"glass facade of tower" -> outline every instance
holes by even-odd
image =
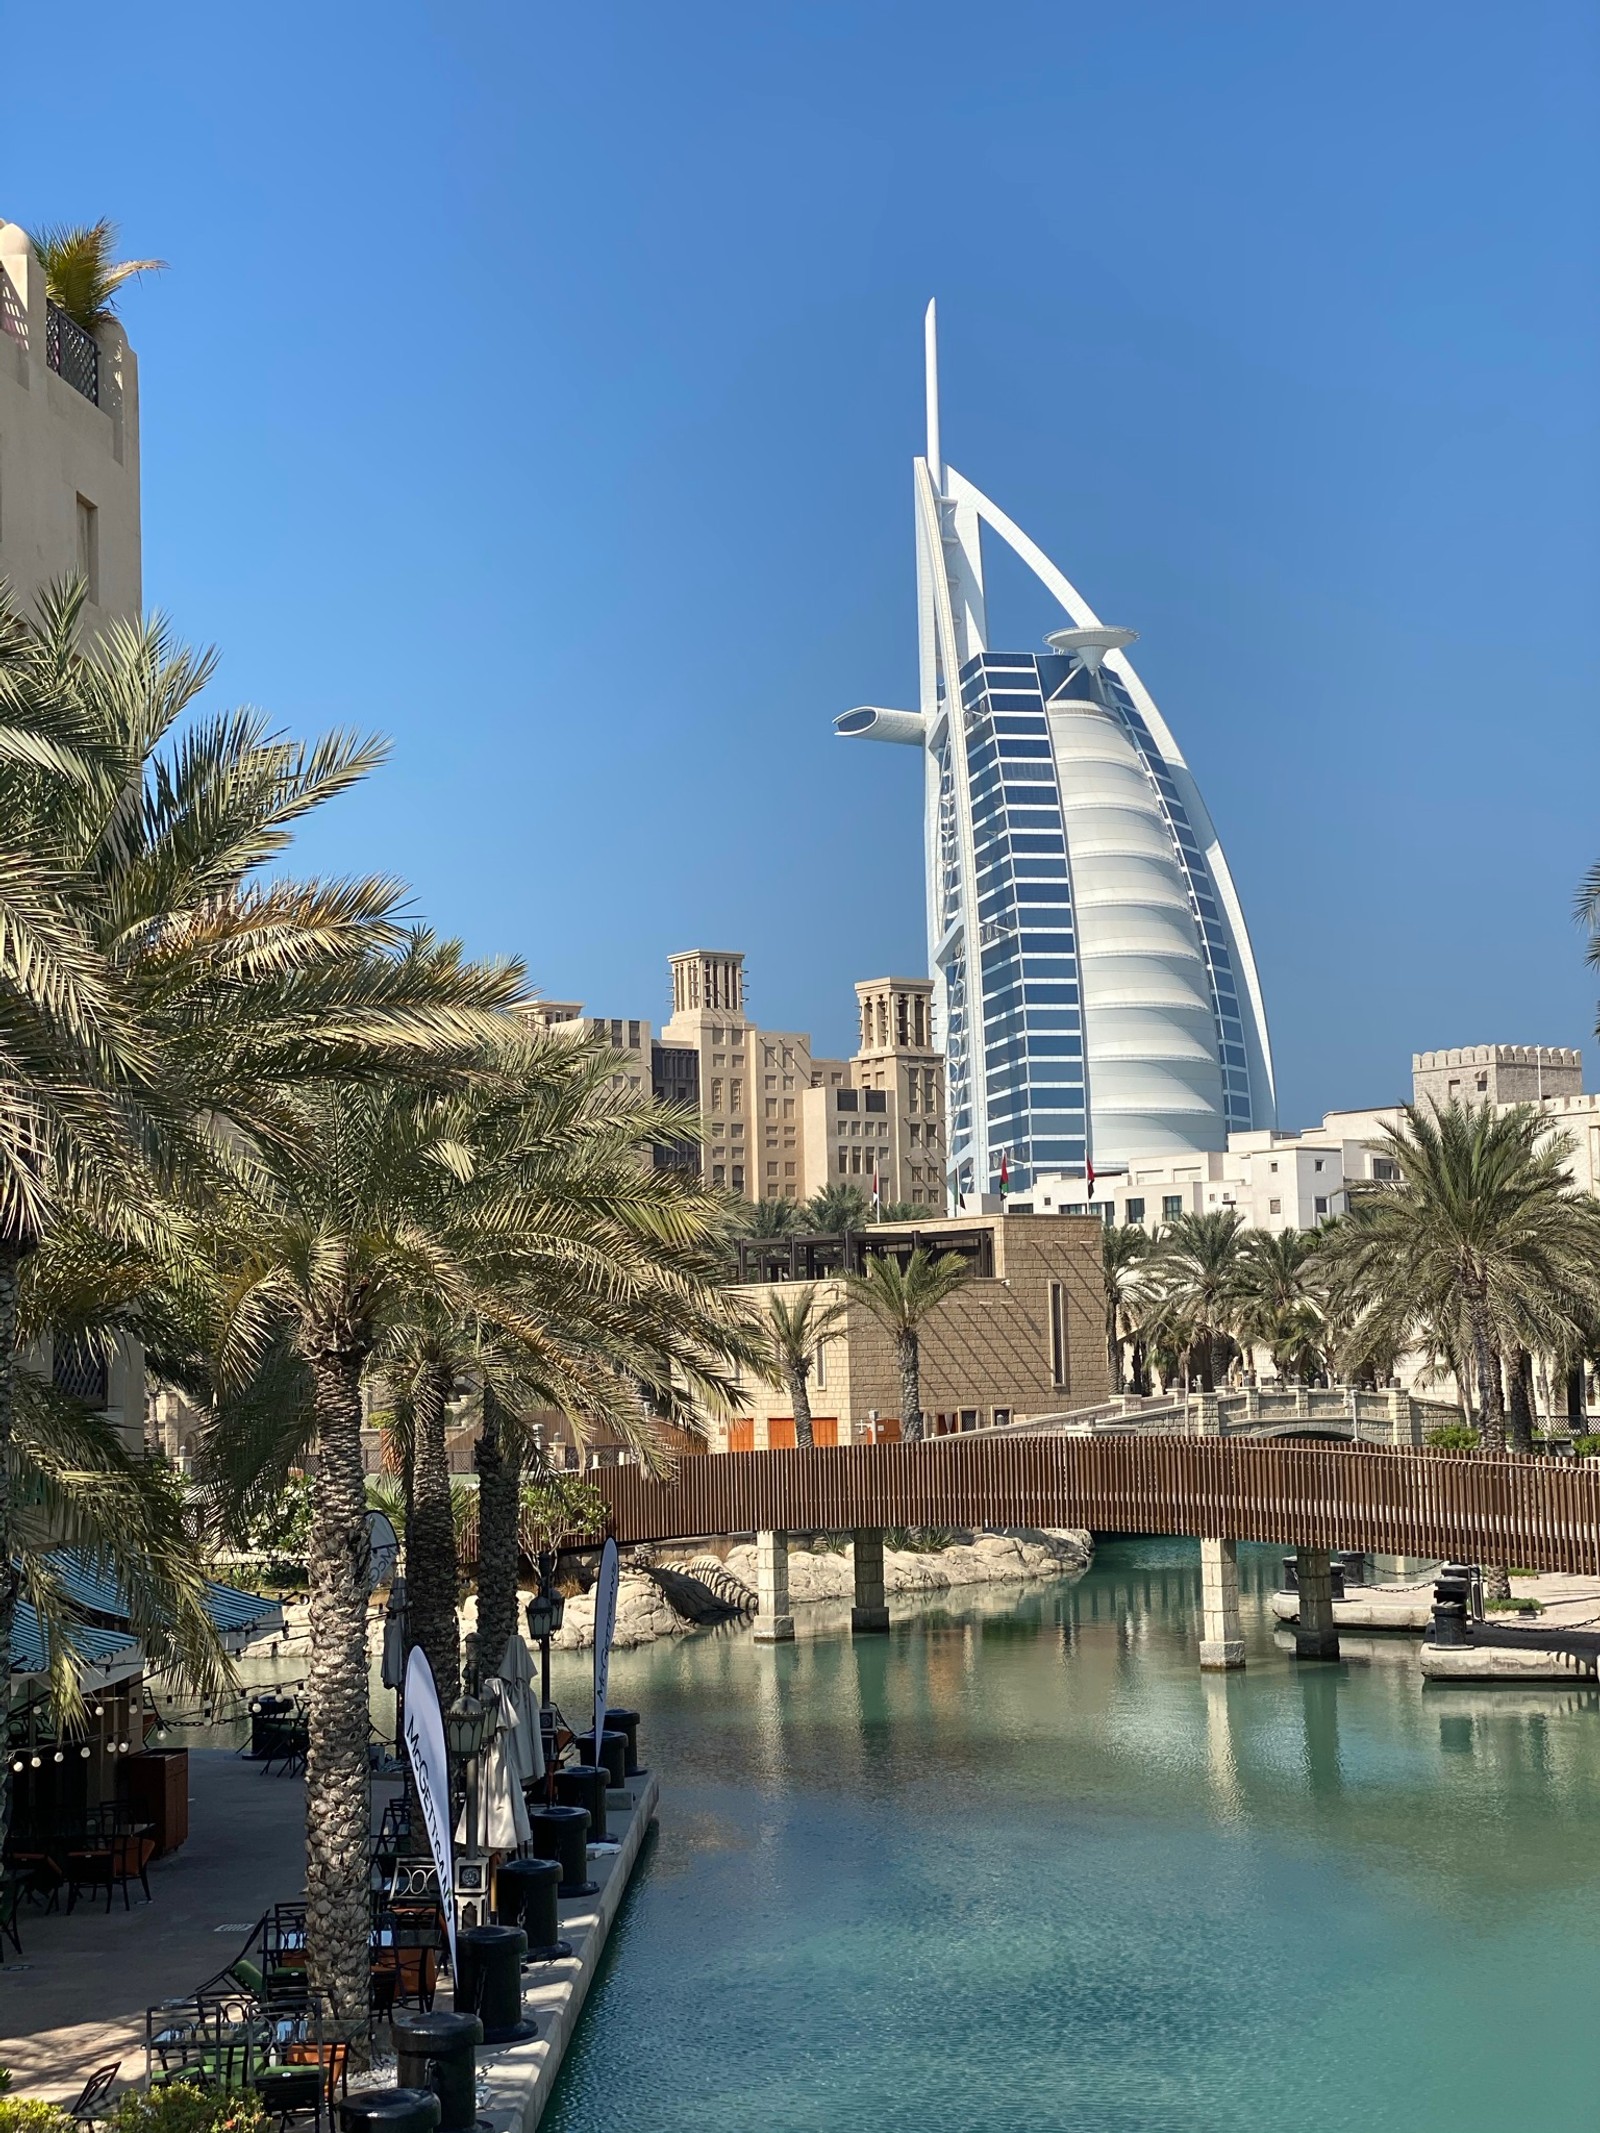
[[[1094,1150],[1089,1121],[1115,1099],[1117,1040],[1101,1045],[1103,1086],[1092,1089],[1094,1046],[1086,1046],[1086,1017],[1102,1011],[1085,998],[1084,931],[1095,912],[1074,913],[1075,873],[1103,916],[1099,922],[1100,992],[1108,1028],[1130,1003],[1117,989],[1130,952],[1116,935],[1136,899],[1119,882],[1147,859],[1118,860],[1116,822],[1130,816],[1128,800],[1078,792],[1070,736],[1102,783],[1121,774],[1140,782],[1139,821],[1172,850],[1158,855],[1167,890],[1161,920],[1194,973],[1194,1007],[1203,1028],[1183,1070],[1210,1091],[1227,1131],[1250,1126],[1256,1112],[1232,949],[1210,870],[1176,782],[1123,681],[1104,665],[1093,671],[1067,656],[984,652],[960,671],[961,734],[938,739],[940,933],[949,944],[943,959],[952,1169],[961,1191],[993,1191],[1003,1153],[1015,1187],[1027,1187],[1036,1171],[1081,1170]],[[956,747],[964,747],[975,911],[967,915],[963,863]],[[1095,741],[1108,718],[1115,730],[1110,743]],[[980,1148],[975,1127],[981,1109],[987,1128]],[[1154,950],[1134,948],[1152,968]],[[1075,866],[1074,835],[1085,840]]]

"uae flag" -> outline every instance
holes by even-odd
[[[1009,1167],[1007,1154],[1002,1151],[999,1173],[999,1192],[1002,1199],[1009,1193]]]
[[[879,1215],[881,1208],[881,1197],[879,1163],[875,1152],[872,1173],[872,1208],[874,1216]]]

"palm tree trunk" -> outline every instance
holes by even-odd
[[[1533,1446],[1533,1417],[1530,1390],[1531,1359],[1525,1349],[1514,1345],[1505,1356],[1506,1375],[1509,1393],[1508,1434],[1510,1449],[1520,1453],[1531,1453]]]
[[[1136,1336],[1131,1345],[1130,1368],[1131,1391],[1137,1395],[1146,1395],[1150,1389],[1148,1360],[1144,1342]]]
[[[903,1442],[921,1442],[923,1434],[923,1418],[920,1400],[920,1366],[919,1345],[916,1332],[904,1329],[895,1338],[901,1386],[901,1433]]]
[[[442,1705],[446,1708],[459,1696],[461,1682],[456,1551],[445,1430],[447,1384],[442,1371],[426,1366],[419,1374],[413,1395],[412,1500],[407,1562],[407,1643],[421,1645],[432,1668]]]
[[[1574,1436],[1585,1434],[1587,1430],[1584,1366],[1581,1359],[1567,1371],[1566,1397],[1568,1428]]]
[[[813,1448],[814,1436],[805,1369],[792,1367],[789,1374],[797,1447]]]
[[[11,1523],[10,1453],[12,1434],[13,1383],[23,1247],[11,1239],[0,1243],[0,1663],[0,1744],[8,1741],[12,1690],[9,1658],[19,1582],[13,1554]],[[11,1803],[11,1755],[0,1756],[0,1849],[9,1835]]]
[[[497,1671],[507,1643],[516,1630],[519,1556],[519,1503],[523,1461],[519,1434],[504,1429],[505,1411],[491,1388],[484,1386],[483,1423],[474,1456],[479,1482],[478,1649],[484,1673]]]
[[[1468,1308],[1478,1386],[1480,1414],[1479,1426],[1480,1444],[1485,1451],[1503,1453],[1506,1448],[1505,1417],[1498,1357],[1490,1340],[1485,1309],[1481,1296],[1472,1296]],[[1509,1567],[1503,1563],[1483,1565],[1485,1599],[1502,1600],[1510,1598]]]
[[[366,2016],[370,1998],[368,1854],[371,1822],[368,1789],[369,1698],[366,1508],[361,1448],[361,1354],[330,1347],[312,1356],[317,1458],[308,1564],[310,1648],[307,1679],[309,1717],[305,1796],[307,1863],[307,1949],[310,1983],[328,1996],[337,2017],[351,2025],[353,2063],[366,2057]]]
[[[1214,1351],[1213,1341],[1209,1332],[1203,1332],[1193,1344],[1191,1350],[1191,1372],[1194,1365],[1198,1365],[1200,1388],[1204,1393],[1212,1393],[1216,1390]]]
[[[1481,1305],[1475,1301],[1469,1308],[1478,1387],[1480,1443],[1485,1450],[1503,1452],[1506,1448],[1505,1414],[1498,1358],[1491,1342],[1486,1319]]]

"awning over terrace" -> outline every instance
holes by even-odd
[[[105,1656],[100,1647],[139,1654],[138,1640],[130,1634],[130,1613],[124,1592],[115,1578],[101,1572],[70,1552],[58,1551],[50,1557],[50,1567],[63,1595],[80,1620],[73,1625],[72,1642],[86,1662],[99,1669]],[[237,1655],[258,1638],[283,1634],[285,1620],[280,1602],[207,1580],[203,1603],[229,1654]],[[46,1666],[43,1630],[33,1608],[18,1604],[12,1642],[12,1673],[39,1672]],[[31,1623],[31,1644],[23,1636],[24,1617]]]

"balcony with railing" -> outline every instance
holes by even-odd
[[[95,405],[100,405],[100,352],[94,337],[54,303],[46,301],[46,358],[48,367],[62,377],[63,381]]]

